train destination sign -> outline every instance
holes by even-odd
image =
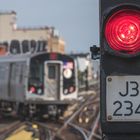
[[[114,122],[140,122],[140,76],[108,76],[106,79],[106,115],[107,121]]]

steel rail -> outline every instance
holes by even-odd
[[[75,129],[79,132],[81,133],[79,134],[83,134],[82,135],[84,139],[84,140],[88,140],[88,138],[86,134],[85,133],[82,128],[74,124],[70,123],[69,122],[69,126],[73,127]]]
[[[93,135],[94,136],[97,137],[101,139],[101,137],[97,136],[96,132],[95,134],[96,127],[99,121],[100,117],[100,113],[98,113],[98,115],[94,123],[93,122],[93,126],[90,134],[88,138],[88,140],[92,140]]]
[[[5,140],[6,136],[7,137],[13,132],[20,127],[26,123],[24,122],[17,121],[17,122],[14,123],[14,124],[7,127],[1,131],[0,132],[0,140]]]

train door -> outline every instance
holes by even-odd
[[[45,67],[44,72],[45,70],[44,85],[45,90],[44,88],[45,95],[46,95],[48,100],[59,100],[60,98],[60,88],[61,82],[60,78],[61,80],[60,74],[61,76],[60,72],[61,74],[61,63],[59,62],[54,62],[50,61],[52,62],[47,61],[46,63],[45,61]]]

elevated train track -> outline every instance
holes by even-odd
[[[73,111],[71,114],[71,115],[65,117],[65,115],[62,119],[58,120],[46,120],[45,118],[42,120],[38,120],[30,122],[29,121],[19,122],[21,124],[14,127],[17,129],[14,129],[13,125],[12,128],[7,128],[6,133],[3,133],[3,138],[8,137],[10,132],[12,134],[10,139],[10,137],[4,140],[14,140],[12,138],[12,137],[15,130],[18,129],[20,130],[19,127],[22,126],[26,126],[26,129],[28,133],[27,135],[31,137],[32,138],[36,136],[37,139],[38,137],[38,140],[66,140],[64,139],[69,140],[99,140],[101,139],[101,135],[99,123],[99,90],[97,87],[96,91],[84,97],[85,100],[78,101],[80,102],[78,103],[74,103],[78,105],[72,105],[74,106]],[[10,126],[11,125],[15,122],[15,120],[11,120],[8,125]],[[21,129],[21,133],[19,130],[19,135],[22,134],[23,130]],[[80,117],[83,121],[81,123],[79,120]],[[87,119],[89,121],[84,121]],[[2,120],[3,122],[3,117]],[[0,127],[1,129],[1,125]],[[0,133],[1,135],[1,131]]]
[[[101,135],[99,126],[99,93],[96,92],[96,96],[95,94],[87,96],[89,97],[77,107],[78,109],[65,121],[63,126],[57,131],[57,135],[56,136],[61,138],[62,135],[63,137],[63,139],[68,139],[66,132],[68,132],[65,130],[72,128],[76,131],[80,134],[82,138],[79,138],[79,140],[81,139],[88,140],[92,140],[101,139]],[[88,114],[86,118],[86,119],[90,120],[87,122],[82,121],[84,122],[79,122],[79,118],[84,119],[81,117],[85,116],[81,114]],[[92,115],[89,115],[89,111],[90,109],[90,114]],[[99,130],[97,130],[98,128]]]

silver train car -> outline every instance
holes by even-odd
[[[19,116],[24,117],[32,117],[45,114],[48,114],[49,116],[62,115],[67,106],[71,103],[72,100],[76,100],[78,92],[77,77],[77,69],[74,59],[69,56],[56,53],[47,53],[43,52],[43,53],[32,54],[16,55],[1,56],[0,59],[0,112],[1,114],[9,112],[16,112]]]

